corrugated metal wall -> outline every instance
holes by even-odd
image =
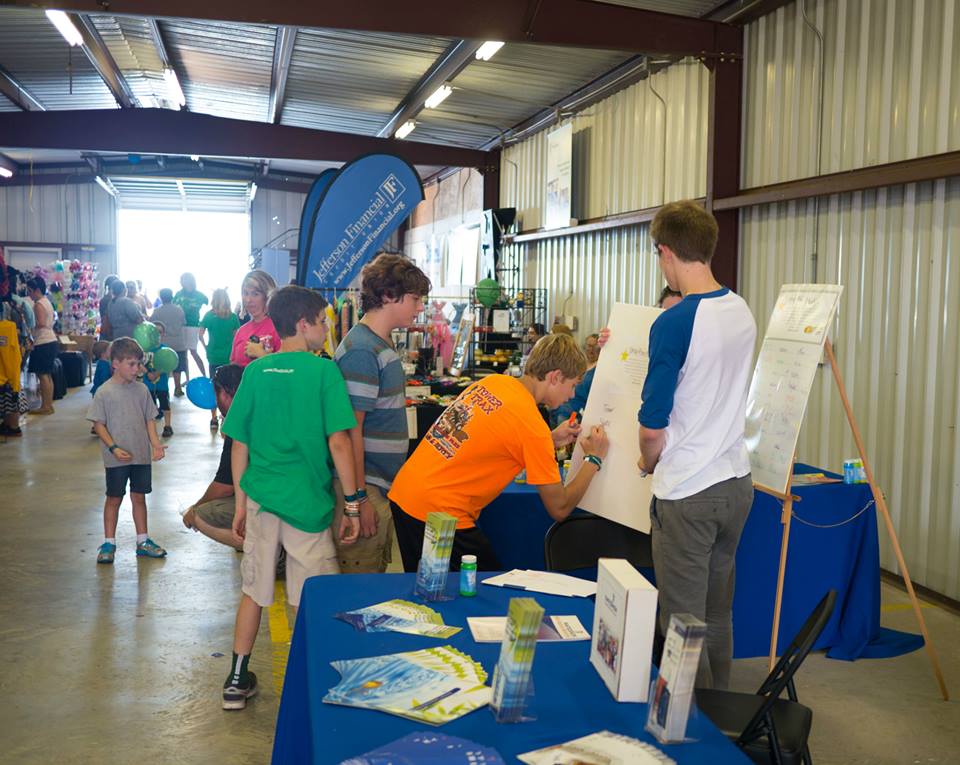
[[[706,144],[708,104],[708,72],[697,61],[685,60],[609,97],[560,123],[574,123],[574,218],[587,219],[654,206],[666,200],[704,196],[706,184]],[[521,230],[538,229],[542,224],[541,213],[545,186],[547,129],[503,151],[500,204],[517,207]]]
[[[957,390],[960,367],[960,178],[943,181],[834,196],[819,201],[819,224],[814,200],[751,208],[742,212],[741,292],[753,308],[762,332],[781,283],[817,280],[845,284],[835,336],[843,376],[879,482],[886,495],[913,579],[952,598],[960,598],[960,401]],[[896,2],[807,0],[807,16],[824,38],[824,93],[821,173],[825,173],[960,149],[960,8],[955,0]],[[748,26],[744,134],[744,186],[762,185],[816,174],[819,57],[815,34],[804,22],[796,2]],[[821,369],[799,445],[799,459],[834,468],[856,453],[828,369]],[[895,571],[895,560],[881,531],[882,565]]]
[[[258,189],[250,209],[251,250],[267,246],[283,249],[296,250],[300,218],[306,195],[298,192]],[[276,242],[270,242],[279,236]]]
[[[0,241],[38,242],[81,244],[116,245],[116,204],[112,197],[95,184],[81,184],[22,186],[13,186],[0,189]]]
[[[708,101],[708,72],[697,61],[684,61],[609,97],[568,119],[574,126],[574,215],[582,220],[654,206],[673,199],[704,196],[706,181],[706,144]],[[549,317],[562,312],[579,316],[579,338],[602,327],[615,300],[653,303],[662,286],[644,225],[516,245],[524,262],[527,285],[549,288]],[[505,150],[502,163],[501,205],[517,207],[521,230],[539,229],[545,184],[546,130]]]
[[[823,36],[823,129],[821,173],[829,173],[960,149],[960,8],[955,0],[806,0],[806,16]],[[745,37],[746,110],[744,120],[743,187],[774,183],[817,174],[817,121],[819,105],[820,51],[816,33],[804,23],[801,3],[792,3],[748,26]]]

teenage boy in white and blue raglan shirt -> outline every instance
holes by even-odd
[[[650,226],[662,273],[670,287],[683,293],[682,301],[663,313],[650,328],[649,365],[639,417],[640,428],[641,469],[652,474],[653,498],[650,509],[653,558],[659,592],[660,622],[664,635],[672,613],[690,613],[707,623],[707,636],[696,679],[697,687],[727,688],[732,660],[732,612],[736,550],[754,496],[744,435],[745,411],[757,330],[753,315],[743,299],[717,282],[709,265],[717,242],[717,223],[711,214],[692,201],[664,205]]]

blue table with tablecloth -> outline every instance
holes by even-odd
[[[838,590],[837,608],[815,647],[838,659],[882,658],[901,654],[922,647],[922,637],[880,628],[880,589],[877,521],[870,487],[865,484],[832,483],[795,487],[793,494],[801,499],[794,503],[780,629],[779,650],[784,649],[828,589]],[[745,527],[737,555],[736,590],[733,610],[735,659],[768,655],[782,535],[782,501],[758,491]],[[487,534],[504,568],[544,569],[543,538],[552,521],[541,503],[535,487],[524,484],[512,484],[480,514],[478,525]],[[824,472],[817,468],[797,463],[796,473]],[[649,508],[637,508],[637,512],[647,513]]]
[[[273,764],[338,763],[430,726],[376,711],[324,704],[323,695],[339,682],[339,674],[328,664],[332,660],[375,656],[449,644],[475,658],[491,676],[500,650],[499,644],[473,642],[465,617],[505,615],[510,597],[517,591],[480,584],[477,596],[429,604],[442,614],[446,623],[464,629],[447,640],[390,632],[362,633],[331,615],[395,598],[412,599],[414,574],[358,574],[310,578],[305,584],[287,665],[274,742]],[[438,728],[440,732],[495,747],[508,763],[518,754],[606,729],[655,743],[644,730],[647,704],[616,703],[589,661],[590,641],[561,643],[538,644],[534,665],[535,696],[531,710],[537,720],[518,724],[497,724],[488,708],[482,708]],[[680,765],[696,763],[746,763],[750,762],[704,715],[693,716],[687,732],[696,742],[660,747]],[[592,627],[593,599],[556,597],[530,592],[549,614],[576,615],[588,630]],[[456,593],[457,577],[454,573],[448,580],[449,593]]]

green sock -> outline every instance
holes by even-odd
[[[231,673],[227,680],[229,684],[245,685],[248,680],[248,666],[250,655],[239,655],[233,652],[232,657]]]

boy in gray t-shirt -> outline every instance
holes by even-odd
[[[106,498],[104,508],[104,541],[98,550],[97,563],[113,564],[116,547],[115,537],[121,503],[129,480],[137,540],[136,555],[159,558],[166,556],[166,551],[149,538],[147,531],[147,512],[145,495],[151,492],[151,460],[161,460],[164,456],[166,447],[161,443],[154,426],[157,411],[147,387],[137,380],[144,356],[142,347],[132,338],[122,338],[113,342],[110,353],[113,376],[99,387],[87,412],[87,419],[93,422],[95,431],[100,439],[106,475]]]

